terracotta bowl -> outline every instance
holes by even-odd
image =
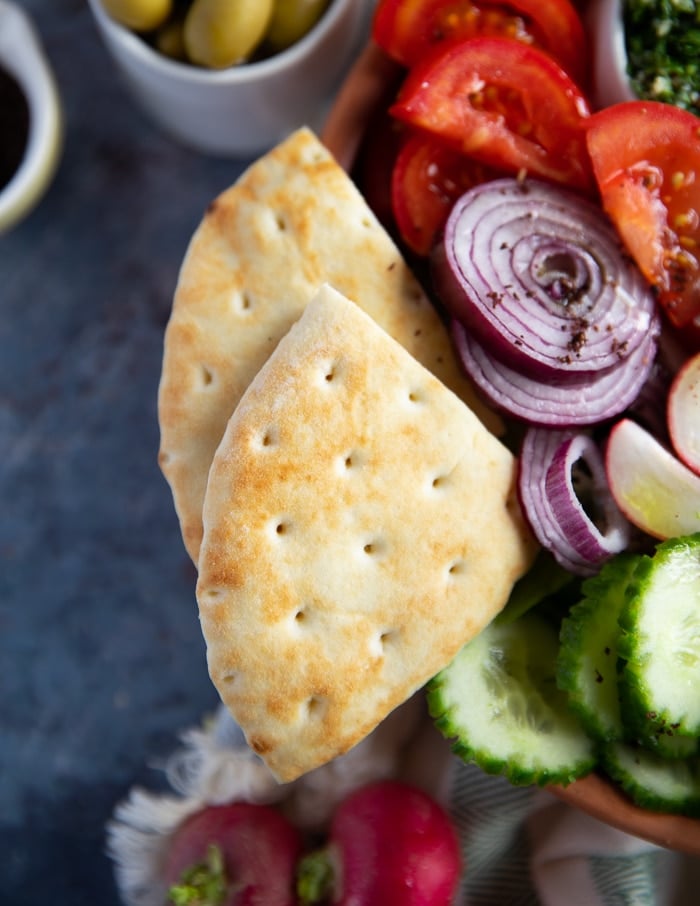
[[[400,68],[386,57],[377,46],[370,41],[363,50],[348,74],[327,117],[321,137],[326,145],[357,182],[361,190],[365,191],[369,163],[374,156],[366,154],[369,140],[389,101],[394,95],[402,74]],[[595,773],[566,787],[550,787],[552,793],[573,806],[610,825],[664,847],[700,857],[700,820],[674,815],[651,812],[634,805],[614,784],[601,775]],[[365,193],[371,203],[375,196],[375,191]],[[373,143],[373,149],[382,145],[380,141]]]

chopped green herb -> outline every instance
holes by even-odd
[[[694,0],[624,0],[623,12],[628,60],[628,72],[633,90],[637,96],[643,99],[663,101],[688,110],[696,115],[700,114],[700,9]]]

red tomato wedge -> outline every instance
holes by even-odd
[[[632,101],[608,107],[590,117],[586,125],[587,143],[603,205],[634,260],[658,293],[658,299],[672,324],[700,337],[700,119],[679,108],[658,102]]]
[[[403,138],[404,126],[386,116],[385,110],[380,110],[381,115],[374,118],[364,138],[353,172],[365,198],[379,220],[389,232],[395,232],[397,227],[393,211],[391,194],[392,174]]]
[[[591,190],[593,182],[582,124],[590,114],[587,101],[570,77],[543,51],[506,38],[483,37],[439,46],[410,71],[389,114],[441,138],[457,150],[490,166],[515,174],[522,172],[581,190]]]
[[[390,57],[409,68],[416,64],[436,44],[446,40],[471,38],[479,36],[497,36],[515,39],[527,44],[533,44],[550,53],[578,84],[584,84],[587,58],[585,31],[578,12],[569,0],[467,0],[380,0],[374,16],[372,33],[375,41]]]
[[[402,239],[410,249],[423,257],[430,252],[446,221],[453,204],[467,189],[500,174],[478,161],[468,158],[428,134],[416,133],[405,142],[396,159],[391,178],[391,197],[394,219]]]

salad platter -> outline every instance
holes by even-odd
[[[397,188],[396,163],[400,148],[408,143],[405,132],[414,128],[414,123],[401,122],[400,93],[418,93],[416,86],[441,82],[435,69],[428,76],[424,69],[406,89],[408,65],[394,58],[376,42],[376,30],[351,70],[332,107],[321,137],[326,146],[357,183],[377,215],[401,245],[429,293],[434,295],[435,256],[426,255],[426,248],[433,248],[444,230],[449,230],[448,213],[453,211],[458,194],[443,199],[439,225],[427,204],[414,215],[413,223],[401,206],[407,186]],[[665,847],[700,856],[700,821],[693,815],[675,813],[675,807],[666,810],[657,803],[651,809],[643,800],[635,802],[605,771],[597,769],[569,783],[548,783],[547,788],[557,797],[607,824]],[[664,342],[675,367],[693,357],[697,348],[697,323],[685,322],[687,329],[667,328],[668,309],[664,314]],[[421,248],[412,227],[423,216],[431,237],[429,243]],[[422,201],[426,198],[419,181],[414,181],[410,186]],[[690,517],[690,531],[697,531],[699,526],[696,509]],[[436,196],[445,185],[439,185],[439,173],[432,188]],[[692,689],[700,688],[700,675],[696,670]],[[658,412],[666,406],[657,399],[652,407]],[[432,161],[434,177],[440,162],[436,156]],[[645,330],[658,330],[649,321]],[[697,482],[692,480],[693,494],[697,494]],[[431,128],[429,112],[424,118]],[[421,103],[416,100],[415,109],[421,109]],[[392,3],[379,4],[390,9]],[[657,543],[661,535],[653,532]],[[696,409],[690,418],[698,418]]]
[[[222,754],[234,784],[202,795],[202,781],[216,772],[210,748],[217,730],[204,733],[206,754],[159,833],[159,852],[194,825],[181,821],[201,804],[254,800],[288,810],[325,776],[331,789],[304,845],[332,830],[337,771],[355,788],[357,759],[379,771],[372,748],[397,715],[389,778],[426,724],[450,766],[426,759],[432,787],[462,767],[532,793],[538,788],[642,842],[700,856],[700,433],[700,258],[700,120],[689,110],[650,100],[595,107],[580,12],[567,0],[513,0],[508,4],[380,0],[369,38],[318,135],[302,125],[254,162],[208,205],[183,258],[165,335],[158,403],[160,468],[172,492],[185,548],[197,570],[196,597],[211,679],[244,746]],[[116,863],[130,872],[142,848],[143,803],[136,796],[119,808],[110,838]],[[255,767],[255,784],[234,768],[238,758]],[[417,723],[403,721],[404,706],[420,701]],[[331,883],[341,903],[342,866]],[[302,902],[323,902],[325,890]],[[284,876],[297,870],[294,853]]]

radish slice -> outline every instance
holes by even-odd
[[[685,362],[673,380],[668,396],[667,419],[670,439],[676,454],[693,472],[700,474],[700,352]]]
[[[611,430],[606,448],[605,465],[609,487],[619,507],[629,521],[653,537],[663,539],[700,532],[700,477],[688,468],[647,431],[631,419],[622,419]]]

